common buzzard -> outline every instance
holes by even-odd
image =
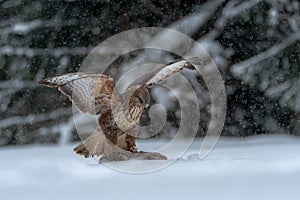
[[[98,121],[98,127],[96,131],[74,149],[76,153],[85,157],[102,156],[110,157],[111,152],[125,152],[138,155],[135,140],[137,136],[140,118],[144,109],[148,107],[150,100],[149,89],[162,82],[168,77],[184,68],[195,69],[193,65],[185,59],[177,62],[167,64],[151,72],[144,75],[135,81],[127,88],[123,94],[120,94],[115,87],[114,77],[103,74],[94,74],[72,73],[46,79],[39,81],[39,84],[49,87],[54,87],[64,94],[69,97],[75,107],[83,113],[88,113],[94,115],[100,115]],[[147,159],[166,159],[166,157],[156,153],[147,156]],[[193,61],[200,62],[195,57]]]

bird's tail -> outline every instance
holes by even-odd
[[[90,157],[103,155],[105,148],[106,145],[107,147],[107,143],[106,138],[102,131],[101,131],[97,129],[97,130],[84,141],[73,149],[77,154],[82,155],[87,158]]]

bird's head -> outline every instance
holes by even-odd
[[[149,107],[150,99],[150,95],[148,90],[146,87],[138,85],[134,85],[129,87],[122,96],[123,96],[123,108],[125,108],[125,110],[128,110],[130,115],[131,120],[138,122],[144,110],[148,108]]]
[[[131,97],[130,102],[131,102],[136,106],[140,106],[144,108],[148,108],[150,103],[150,96],[149,92],[147,88],[143,86],[141,86],[137,88],[133,93]]]

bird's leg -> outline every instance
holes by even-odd
[[[130,152],[135,152],[133,153],[137,152],[136,143],[135,145],[136,138],[134,136],[128,135],[126,133],[126,141],[128,149]]]

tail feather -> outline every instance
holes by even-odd
[[[80,144],[73,149],[76,153],[85,157],[86,158],[90,157],[90,153],[84,145],[82,142],[81,144]]]
[[[107,143],[106,138],[102,131],[101,131],[97,129],[96,131],[83,142],[77,146],[73,149],[76,153],[83,156],[87,158],[90,157],[99,156],[103,155],[106,144]]]

